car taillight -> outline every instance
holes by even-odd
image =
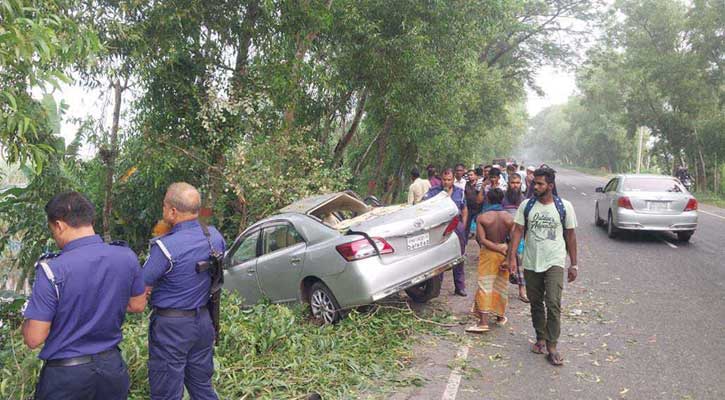
[[[698,209],[698,203],[696,199],[694,198],[690,198],[684,210],[685,211],[694,211]]]
[[[450,222],[446,228],[443,235],[445,237],[449,236],[456,228],[459,222],[459,218],[457,214]]]
[[[336,248],[340,255],[348,261],[354,261],[370,257],[376,255],[375,249],[367,239],[362,239],[339,245]],[[390,254],[394,252],[393,247],[388,242],[381,238],[372,238],[381,254]]]
[[[618,207],[628,209],[633,209],[633,207],[629,197],[623,196],[618,198]]]

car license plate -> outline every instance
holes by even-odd
[[[429,233],[422,234],[410,237],[407,238],[407,248],[409,251],[419,249],[427,246],[430,244],[430,240]]]
[[[669,202],[648,202],[648,210],[653,211],[665,211],[669,209]]]

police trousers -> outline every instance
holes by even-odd
[[[182,399],[185,386],[192,400],[219,399],[212,387],[213,363],[213,346],[215,335],[214,329],[208,311],[199,309],[196,316],[184,317],[171,317],[161,316],[152,313],[149,329],[149,355],[148,368],[151,400],[178,400]]]
[[[92,356],[90,362],[84,364],[71,366],[50,366],[46,365],[42,368],[36,388],[35,395],[36,400],[56,399],[73,400],[116,400],[127,399],[129,390],[129,377],[126,365],[118,349]]]

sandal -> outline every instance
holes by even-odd
[[[502,327],[506,325],[508,321],[507,317],[505,316],[501,316],[503,317],[497,317],[497,318],[495,322],[497,325]]]
[[[521,301],[525,303],[530,303],[530,301],[527,297],[519,295],[518,298]]]
[[[536,354],[547,354],[546,345],[545,343],[540,344],[540,343],[536,342],[531,348],[531,352],[535,353]]]
[[[484,326],[478,325],[468,327],[465,331],[469,333],[482,333],[490,331],[490,329],[488,325],[482,325]]]
[[[551,365],[556,366],[561,366],[564,364],[563,359],[559,353],[557,352],[552,352],[554,353],[549,353],[546,357],[547,360]]]

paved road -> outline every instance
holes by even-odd
[[[446,306],[461,319],[461,325],[451,329],[454,334],[449,338],[426,338],[416,351],[416,358],[410,373],[426,377],[425,386],[401,390],[393,399],[720,399],[725,397],[725,222],[725,210],[706,206],[701,208],[699,229],[689,243],[679,243],[672,234],[625,234],[615,240],[608,239],[604,228],[598,228],[593,224],[595,189],[607,180],[571,171],[560,171],[557,181],[561,195],[573,202],[579,223],[578,229],[580,277],[578,281],[565,287],[561,347],[567,365],[561,368],[550,367],[542,355],[531,354],[528,349],[534,338],[527,305],[517,300],[515,287],[510,288],[509,325],[482,336],[467,335],[462,330],[473,322],[468,316],[475,288],[476,244],[469,242],[467,270],[469,298],[452,297],[452,279],[447,274],[443,294],[432,306]]]

